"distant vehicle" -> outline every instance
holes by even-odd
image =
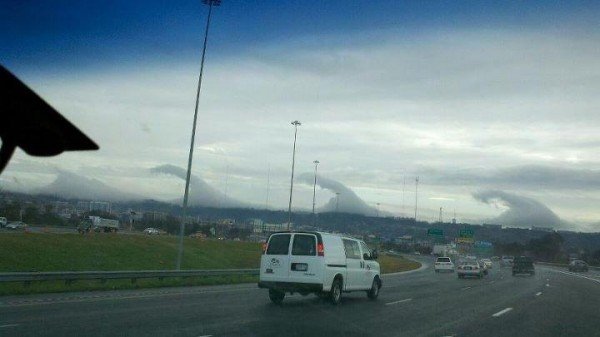
[[[118,220],[107,219],[96,216],[90,216],[83,221],[84,228],[88,227],[93,228],[97,232],[117,232],[120,228]]]
[[[484,269],[477,260],[465,260],[456,268],[457,274],[459,279],[464,278],[468,276],[473,276],[481,279],[484,275]]]
[[[586,272],[589,270],[588,265],[585,261],[579,260],[574,260],[569,263],[569,268],[568,266],[569,271],[574,272]]]
[[[205,238],[207,237],[206,234],[205,234],[201,232],[197,232],[190,235],[191,238]]]
[[[147,228],[143,230],[143,233],[149,235],[159,235],[160,233],[161,232],[157,229],[153,228]]]
[[[502,256],[500,260],[500,265],[503,267],[507,267],[512,266],[514,258],[513,256]]]
[[[415,250],[414,255],[421,255],[421,253],[417,251],[416,252]]]
[[[535,273],[534,264],[533,266],[533,261],[530,257],[522,256],[514,257],[512,269],[512,274],[513,276],[519,274],[529,274],[533,276]]]
[[[438,257],[435,263],[434,264],[434,268],[435,272],[445,271],[454,272],[455,268],[454,263],[453,264],[450,257]]]
[[[280,232],[271,234],[263,248],[260,267],[259,288],[269,289],[269,296],[272,302],[279,304],[283,301],[286,293],[293,293],[297,292],[304,296],[313,292],[322,298],[329,298],[334,305],[341,303],[342,292],[359,291],[364,291],[370,299],[376,299],[382,285],[377,251],[371,249],[362,241],[353,238],[322,232]]]
[[[484,259],[480,259],[479,262],[479,264],[483,270],[484,275],[488,275],[489,271],[488,265],[482,260]]]
[[[0,228],[4,227],[6,226],[8,222],[6,217],[0,217]]]
[[[490,259],[493,261],[499,261],[500,259],[500,257],[496,256],[494,256]]]
[[[493,267],[493,263],[491,259],[484,258],[484,259],[481,260],[481,261],[487,269],[492,269]]]
[[[21,221],[13,221],[15,222],[8,223],[6,226],[7,229],[15,230],[24,229],[28,227],[28,225]]]

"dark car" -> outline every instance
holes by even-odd
[[[533,264],[533,260],[529,257],[523,256],[519,256],[514,258],[512,269],[512,274],[513,276],[517,274],[527,274],[534,275],[535,273],[534,265]]]
[[[579,260],[574,260],[569,263],[569,271],[574,272],[587,272],[588,270],[588,265],[585,261]]]

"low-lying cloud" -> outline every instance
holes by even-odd
[[[330,200],[325,205],[318,208],[318,212],[337,212],[358,214],[374,216],[378,213],[376,209],[368,205],[348,187],[338,181],[320,176],[317,176],[317,185],[334,193],[340,193],[330,198]],[[306,184],[312,185],[314,182],[314,175],[309,173],[305,173],[298,176],[298,180]]]
[[[534,199],[498,190],[486,190],[472,194],[475,199],[486,204],[495,205],[499,203],[508,208],[496,218],[489,220],[495,223],[513,227],[523,227],[528,228],[532,226],[559,228],[563,227],[565,224],[552,210],[540,202]]]
[[[219,207],[229,208],[236,207],[248,207],[244,203],[229,197],[225,194],[212,187],[202,179],[194,175],[192,175],[190,179],[190,187],[188,204],[192,206]],[[151,168],[151,172],[156,173],[168,174],[179,178],[185,181],[186,177],[186,170],[182,168],[168,164],[167,164]],[[180,197],[179,201],[183,199]]]

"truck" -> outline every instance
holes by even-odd
[[[118,220],[108,219],[102,218],[98,216],[88,216],[88,219],[84,219],[84,228],[88,228],[92,229],[97,232],[117,232],[120,228]]]

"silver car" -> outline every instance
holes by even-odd
[[[485,271],[483,266],[476,260],[465,260],[467,261],[462,261],[456,269],[457,274],[459,279],[469,276],[480,278],[484,276]]]

